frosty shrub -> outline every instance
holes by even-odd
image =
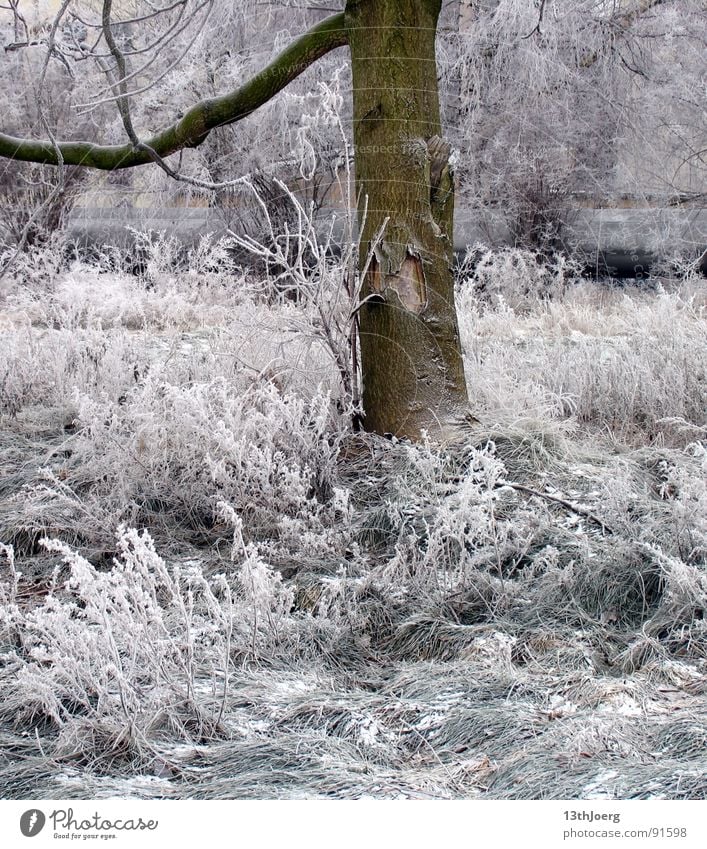
[[[231,733],[224,716],[230,679],[243,662],[272,661],[311,652],[311,629],[323,633],[315,618],[293,616],[294,590],[258,553],[256,546],[244,542],[242,519],[232,507],[222,502],[217,509],[233,529],[232,576],[218,574],[208,579],[197,561],[182,561],[169,565],[158,555],[149,534],[120,526],[117,531],[117,555],[109,571],[100,571],[70,547],[56,540],[43,540],[43,546],[63,558],[64,570],[55,569],[48,591],[31,606],[17,598],[18,575],[11,547],[0,548],[7,564],[0,574],[0,639],[3,673],[11,672],[0,713],[0,720],[22,727],[53,728],[51,756],[57,759],[82,762],[100,770],[116,766],[113,762],[149,763],[160,740],[178,740],[195,743]]]
[[[690,443],[686,450],[696,461],[696,473],[691,474],[687,468],[665,461],[660,470],[662,478],[659,489],[660,496],[669,502],[673,516],[678,553],[680,557],[685,563],[698,565],[707,563],[707,443]]]
[[[707,349],[702,342],[707,331],[703,281],[700,288],[652,293],[629,287],[622,291],[609,291],[590,283],[575,284],[560,301],[536,301],[532,309],[519,313],[511,309],[503,296],[495,305],[481,306],[472,289],[461,286],[458,293],[460,322],[468,384],[474,387],[479,413],[496,421],[512,422],[521,418],[574,421],[593,432],[604,431],[623,441],[639,443],[650,437],[684,445],[703,434],[707,421]]]
[[[499,496],[496,488],[505,471],[491,443],[481,449],[470,448],[461,461],[453,462],[427,443],[420,446],[402,445],[390,471],[384,503],[363,523],[369,534],[376,535],[392,555],[380,569],[380,575],[399,587],[414,587],[417,593],[426,587],[441,595],[453,588],[457,589],[480,564],[486,565],[489,551],[497,542],[494,512]]]
[[[241,561],[236,573],[239,598],[242,602],[236,626],[241,646],[248,646],[246,653],[256,660],[264,655],[271,658],[279,653],[279,644],[286,643],[293,630],[294,621],[290,618],[295,596],[293,588],[283,582],[282,575],[260,556],[257,545],[245,542],[243,534],[243,520],[237,511],[229,504],[220,501],[218,508],[220,516],[233,527],[233,542],[231,550],[231,560],[236,563]]]
[[[21,274],[10,280],[0,321],[4,344],[0,350],[0,413],[14,417],[24,409],[56,407],[62,422],[75,418],[75,391],[97,399],[119,400],[150,370],[169,382],[200,381],[220,375],[231,381],[274,379],[280,387],[295,386],[306,394],[317,391],[312,377],[326,389],[336,387],[336,365],[331,362],[328,344],[321,332],[320,311],[313,301],[306,310],[288,302],[268,307],[263,283],[249,279],[232,264],[228,242],[203,238],[186,257],[185,265],[145,284],[145,279],[120,271],[126,256],[107,249],[90,265],[75,261],[40,288]]]
[[[358,627],[364,629],[373,643],[400,657],[451,657],[475,635],[473,628],[504,616],[519,596],[529,591],[529,585],[520,580],[519,564],[529,562],[529,552],[541,550],[549,540],[550,515],[524,502],[507,482],[510,472],[490,434],[481,434],[462,450],[442,451],[430,444],[381,447],[376,463],[367,469],[364,483],[352,482],[353,519],[356,543],[374,559],[374,566],[365,568],[358,591],[356,604]],[[518,462],[508,447],[504,450],[511,464]]]
[[[235,392],[233,384],[219,378],[206,383],[176,386],[149,376],[124,399],[115,401],[78,396],[71,458],[63,461],[59,475],[47,469],[44,481],[27,487],[18,505],[25,522],[37,527],[58,528],[57,519],[66,531],[105,546],[120,522],[161,528],[165,517],[181,528],[180,535],[218,533],[217,501],[227,501],[244,519],[249,539],[259,539],[263,548],[282,558],[295,551],[307,551],[311,558],[326,557],[331,545],[322,523],[334,510],[332,472],[338,438],[331,430],[331,404],[328,394],[315,395],[310,401],[282,392],[267,379]]]
[[[70,256],[72,247],[70,242],[62,231],[58,229],[40,242],[29,246],[26,250],[19,252],[14,248],[8,248],[0,252],[0,279],[4,290],[8,290],[8,281],[19,280],[35,298],[41,297],[54,282],[67,265],[67,257]]]
[[[149,327],[153,330],[176,328],[183,330],[201,326],[225,323],[228,309],[260,296],[262,288],[246,276],[233,260],[230,240],[204,236],[190,251],[166,234],[131,230],[132,244],[119,248],[109,245],[94,249],[89,256],[58,239],[58,247],[45,246],[23,256],[22,263],[14,268],[6,283],[6,300],[11,307],[25,310],[33,324],[54,327],[106,327],[121,326],[133,330]],[[33,261],[44,273],[42,280],[26,265]]]
[[[538,302],[562,297],[568,285],[579,276],[580,266],[559,252],[549,257],[539,251],[517,248],[489,249],[483,246],[476,245],[468,248],[457,274],[460,287],[471,291],[478,301],[491,307],[507,304],[514,310],[527,310]]]
[[[348,210],[339,222],[333,216],[321,235],[322,225],[316,216],[314,203],[305,206],[282,181],[276,181],[280,194],[280,203],[288,208],[295,225],[291,231],[286,225],[283,233],[278,232],[262,197],[256,187],[252,187],[256,203],[261,206],[267,232],[262,240],[246,235],[231,234],[234,242],[255,258],[263,262],[269,270],[268,281],[271,290],[295,301],[310,318],[309,334],[316,337],[338,371],[342,406],[352,415],[360,415],[360,384],[356,312],[364,273],[358,273],[358,245],[353,235],[354,225],[351,212],[352,178],[347,159],[346,169],[347,183],[340,188],[349,201]],[[344,238],[334,236],[338,226],[343,228]]]
[[[136,364],[140,359],[140,343],[120,330],[108,340],[100,328],[79,329],[61,328],[38,333],[26,325],[15,325],[5,335],[4,344],[0,352],[0,414],[13,417],[26,407],[41,405],[46,408],[54,406],[73,411],[72,394],[76,389],[116,400],[128,385],[135,383],[134,372]],[[59,417],[63,420],[65,413],[61,412]],[[72,413],[67,416],[70,422]]]
[[[121,528],[118,537],[118,558],[109,572],[98,572],[88,561],[58,541],[46,541],[45,546],[63,556],[70,573],[63,586],[55,583],[40,603],[29,608],[15,604],[3,609],[3,630],[21,635],[20,648],[4,658],[16,672],[3,701],[2,718],[22,725],[47,720],[56,728],[55,755],[77,757],[84,761],[144,757],[150,752],[150,738],[167,731],[195,740],[214,734],[217,728],[219,702],[215,692],[197,691],[197,675],[209,674],[226,686],[235,611],[228,584],[220,577],[207,582],[198,569],[188,565],[169,567],[156,553],[148,535]]]

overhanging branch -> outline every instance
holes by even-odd
[[[123,145],[101,145],[88,142],[57,142],[23,139],[0,133],[0,156],[12,159],[54,165],[58,165],[61,159],[66,165],[79,165],[104,170],[115,170],[147,164],[154,161],[155,156],[166,157],[187,147],[198,147],[214,128],[237,122],[267,102],[317,60],[330,51],[349,42],[343,12],[328,18],[297,39],[270,64],[249,81],[234,91],[220,97],[203,100],[190,109],[180,120],[137,146],[132,143]]]

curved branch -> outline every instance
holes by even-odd
[[[139,146],[139,140],[133,127],[127,95],[127,85],[126,81],[127,67],[125,58],[113,35],[111,18],[112,6],[112,0],[104,0],[103,5],[102,20],[103,34],[106,42],[116,62],[116,80],[111,86],[113,91],[117,93],[117,105],[127,135],[134,147]]]
[[[163,158],[187,147],[198,147],[214,128],[237,122],[267,102],[318,59],[335,48],[348,44],[348,35],[343,12],[326,19],[296,40],[271,63],[241,87],[223,96],[204,100],[192,107],[180,120],[139,145],[100,145],[87,142],[52,142],[18,138],[0,133],[0,156],[12,159],[56,165],[62,160],[66,165],[80,165],[103,170],[116,170],[155,162],[155,155]]]

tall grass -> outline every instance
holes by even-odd
[[[619,288],[567,278],[565,267],[535,272],[536,280],[525,271],[538,265],[532,256],[514,265],[506,255],[525,254],[520,251],[504,251],[498,264],[493,265],[488,255],[471,276],[462,277],[459,287],[459,314],[468,380],[478,412],[492,421],[510,422],[522,418],[575,422],[586,431],[603,434],[622,443],[637,445],[656,440],[682,446],[707,433],[707,346],[703,345],[707,319],[707,283],[696,275],[667,291],[661,284],[655,291],[629,286]]]
[[[703,283],[696,279],[667,291],[614,290],[575,280],[565,268],[533,270],[534,257],[491,255],[459,281],[458,306],[473,408],[482,423],[455,445],[411,444],[352,432],[338,364],[309,299],[297,303],[233,268],[223,279],[220,246],[205,247],[193,266],[163,268],[159,251],[141,280],[107,267],[76,266],[30,287],[22,276],[5,292],[0,355],[0,679],[4,691],[0,736],[11,758],[0,771],[8,795],[343,796],[696,797],[705,791],[696,717],[703,716],[707,538],[707,364]],[[515,275],[519,299],[502,298],[502,280]]]

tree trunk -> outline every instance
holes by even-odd
[[[389,217],[382,240],[377,244],[363,283],[362,298],[364,302],[359,311],[365,429],[417,440],[424,429],[435,439],[451,438],[468,414],[468,402],[453,293],[453,187],[448,144],[442,140],[435,55],[435,35],[442,0],[348,0],[346,14],[353,73],[355,166],[362,262],[367,255],[384,220]]]

